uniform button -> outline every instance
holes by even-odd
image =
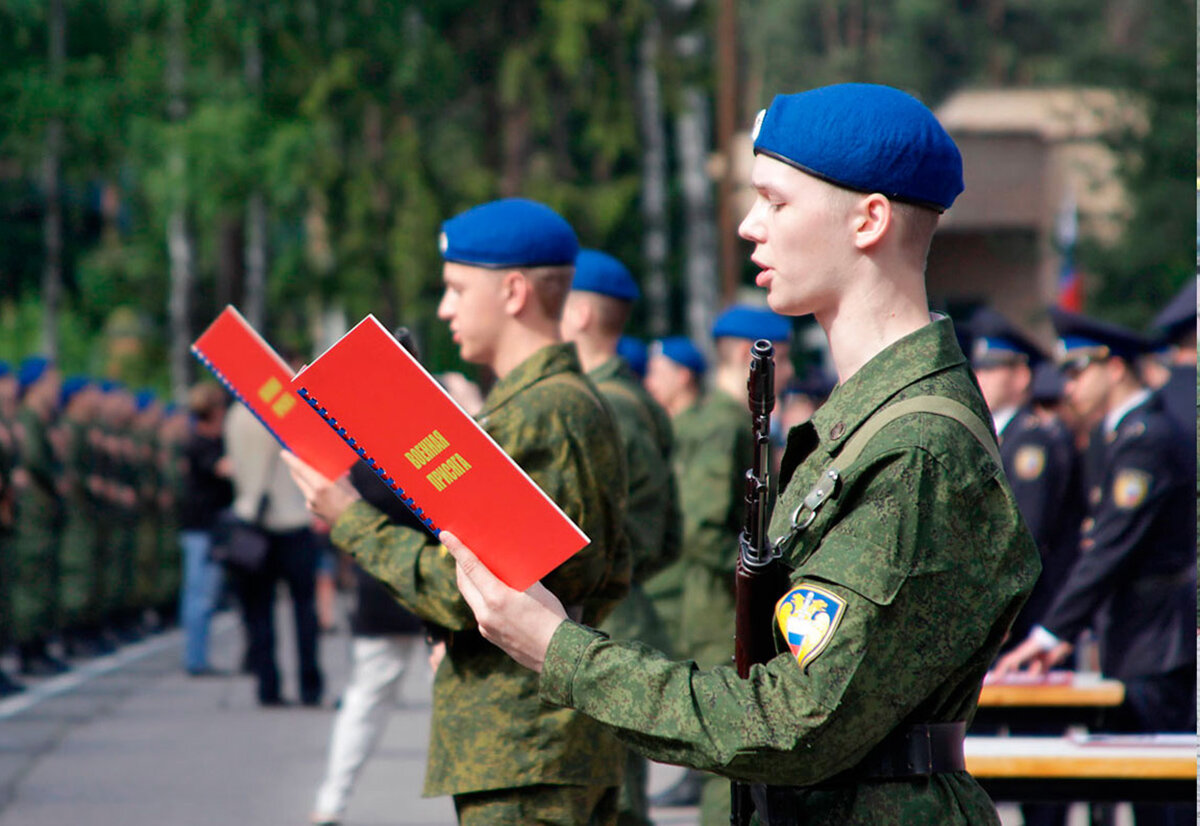
[[[835,440],[840,438],[845,432],[845,423],[840,421],[833,425],[829,434],[830,438]]]

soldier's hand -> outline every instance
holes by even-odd
[[[281,451],[281,455],[293,479],[305,497],[308,510],[332,526],[344,511],[361,497],[345,477],[336,481],[331,481],[293,454],[285,450]]]
[[[443,530],[438,538],[456,559],[458,587],[475,615],[480,631],[484,637],[504,650],[521,665],[540,673],[551,638],[567,615],[558,599],[539,582],[522,592],[511,588],[492,574],[474,554],[451,533]]]
[[[1019,671],[1035,675],[1043,674],[1065,659],[1073,648],[1069,642],[1060,642],[1048,651],[1031,635],[1015,648],[999,659],[991,670],[991,674],[996,677],[1002,677]]]

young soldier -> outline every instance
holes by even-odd
[[[464,360],[492,368],[497,378],[478,420],[492,437],[592,539],[591,544],[544,578],[545,586],[586,623],[599,623],[628,589],[632,566],[624,539],[625,469],[617,431],[606,404],[582,372],[574,346],[560,341],[559,324],[579,245],[568,223],[543,204],[510,198],[476,207],[444,223],[441,239],[445,291],[437,313],[449,325]],[[344,480],[334,485],[285,453],[312,510],[334,526],[330,538],[394,591],[396,598],[416,614],[451,631],[436,677],[426,795],[452,794],[463,826],[538,822],[615,824],[623,746],[599,725],[578,712],[544,705],[537,696],[537,679],[479,636],[471,611],[456,588],[454,560],[423,532],[388,524],[385,516],[362,500]]]
[[[672,644],[652,601],[644,593],[641,583],[679,558],[681,531],[678,493],[671,463],[674,438],[669,415],[645,390],[629,366],[618,355],[618,342],[640,292],[629,270],[616,259],[598,250],[582,250],[577,257],[572,287],[563,312],[562,337],[576,345],[582,367],[611,407],[624,447],[629,486],[625,523],[633,561],[633,576],[630,593],[601,627],[616,639],[637,640],[663,650]],[[627,755],[625,781],[622,786],[619,819],[621,826],[650,826],[645,795],[649,767],[643,757]]]
[[[929,317],[923,266],[938,216],[962,190],[961,160],[955,145],[926,107],[897,89],[849,83],[776,98],[756,131],[752,182],[758,196],[739,233],[754,243],[757,280],[777,313],[813,314],[827,336],[840,384],[809,422],[791,431],[779,480],[783,486],[770,528],[790,575],[790,588],[777,603],[777,655],[741,680],[729,665],[702,671],[629,644],[614,642],[572,621],[539,585],[522,594],[504,586],[452,535],[441,538],[459,561],[459,583],[486,636],[540,674],[539,694],[546,703],[578,709],[608,725],[650,758],[711,770],[755,785],[752,795],[762,823],[826,826],[853,824],[998,824],[994,804],[964,769],[962,736],[987,669],[1038,574],[1037,554],[998,463],[985,407],[948,320]],[[823,496],[809,495],[833,467],[838,482]],[[838,464],[852,446],[859,457]]]

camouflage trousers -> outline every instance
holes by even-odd
[[[460,826],[614,826],[617,821],[618,788],[612,787],[540,784],[532,786],[454,795],[454,802]]]

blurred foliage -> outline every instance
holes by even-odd
[[[49,119],[64,122],[65,302],[59,321],[64,367],[165,387],[169,277],[165,232],[171,210],[185,205],[197,244],[193,336],[225,300],[240,301],[246,203],[252,192],[263,195],[269,215],[268,339],[309,348],[315,314],[338,305],[352,321],[367,312],[416,330],[433,369],[460,367],[448,336],[434,315],[439,292],[438,227],[443,219],[481,200],[518,193],[545,200],[570,218],[585,245],[603,247],[637,267],[641,257],[639,140],[634,86],[637,46],[648,16],[657,14],[666,32],[659,68],[668,109],[685,82],[713,83],[712,40],[702,38],[687,51],[678,35],[699,25],[712,31],[715,3],[585,0],[513,0],[509,2],[334,0],[67,0],[67,63],[60,83],[48,72],[46,3],[0,2],[0,313],[0,357],[13,359],[36,347],[44,195],[38,173]],[[1081,249],[1082,264],[1099,278],[1093,308],[1139,325],[1193,268],[1195,213],[1190,187],[1195,168],[1194,6],[1162,0],[743,0],[741,32],[747,69],[744,122],[774,94],[847,79],[886,82],[911,90],[934,106],[961,86],[1083,83],[1139,90],[1148,98],[1153,128],[1144,136],[1114,136],[1135,209],[1129,230],[1116,249]],[[167,78],[172,10],[183,13],[183,108],[173,114]],[[114,345],[113,327],[136,330],[137,352]],[[672,276],[671,293],[679,297],[682,279]]]

